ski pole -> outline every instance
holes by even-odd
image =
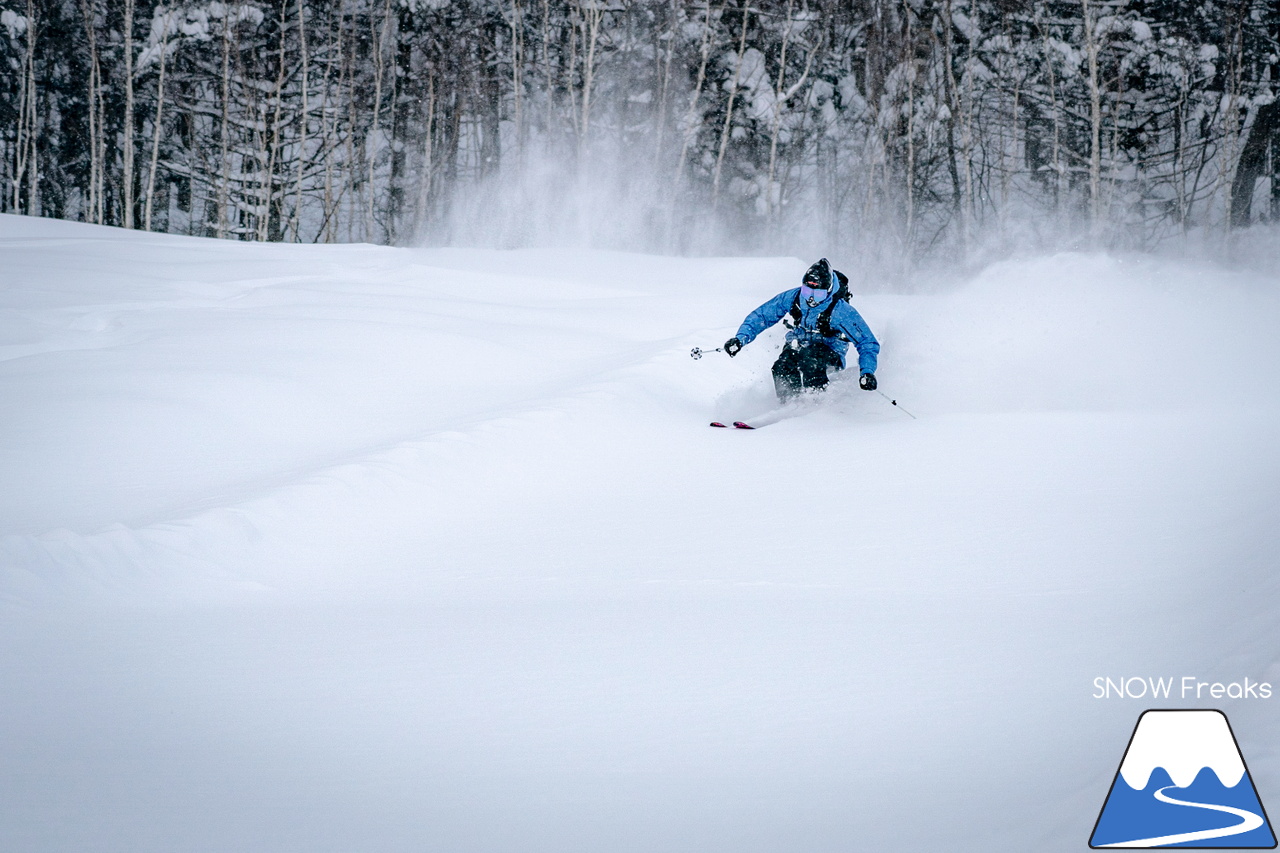
[[[714,352],[722,352],[724,351],[723,347],[719,347],[709,350],[704,350],[698,347],[694,347],[690,354],[692,359],[700,359],[704,354]]]
[[[918,419],[917,417],[899,405],[897,401],[891,398],[882,391],[876,389],[878,393],[896,407],[902,411],[913,419]]]

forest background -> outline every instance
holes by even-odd
[[[669,253],[830,253],[892,271],[907,259],[976,262],[1019,246],[1055,247],[1068,243],[1148,249],[1192,232],[1217,234],[1280,216],[1280,5],[1271,0],[529,0],[293,0],[159,3],[152,0],[0,0],[0,210],[156,231],[246,240],[514,247],[558,243]]]

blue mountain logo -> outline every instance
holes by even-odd
[[[1090,848],[1200,848],[1271,849],[1278,844],[1225,715],[1217,710],[1148,710],[1141,714],[1090,839]]]

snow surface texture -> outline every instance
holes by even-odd
[[[1068,254],[997,264],[963,286],[925,295],[878,295],[855,275],[856,304],[882,342],[881,387],[920,417],[914,421],[843,376],[816,410],[753,432],[706,428],[771,408],[768,369],[781,337],[775,329],[734,359],[688,352],[720,345],[748,311],[797,279],[811,259],[674,259],[603,253],[465,251],[224,243],[0,216],[0,849],[8,851],[502,851],[1073,851],[1083,849],[1144,701],[1092,699],[1094,677],[1195,676],[1204,681],[1280,681],[1276,578],[1280,509],[1280,302],[1275,278],[1150,259]],[[1226,710],[1264,803],[1280,810],[1279,700],[1181,701],[1152,704]]]

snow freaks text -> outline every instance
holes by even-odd
[[[1129,677],[1113,678],[1099,676],[1093,680],[1094,691],[1091,697],[1097,699],[1127,699],[1178,698],[1191,700],[1208,699],[1270,699],[1273,693],[1272,685],[1268,682],[1259,682],[1246,678],[1226,683],[1215,681],[1203,681],[1194,676],[1170,677]]]

